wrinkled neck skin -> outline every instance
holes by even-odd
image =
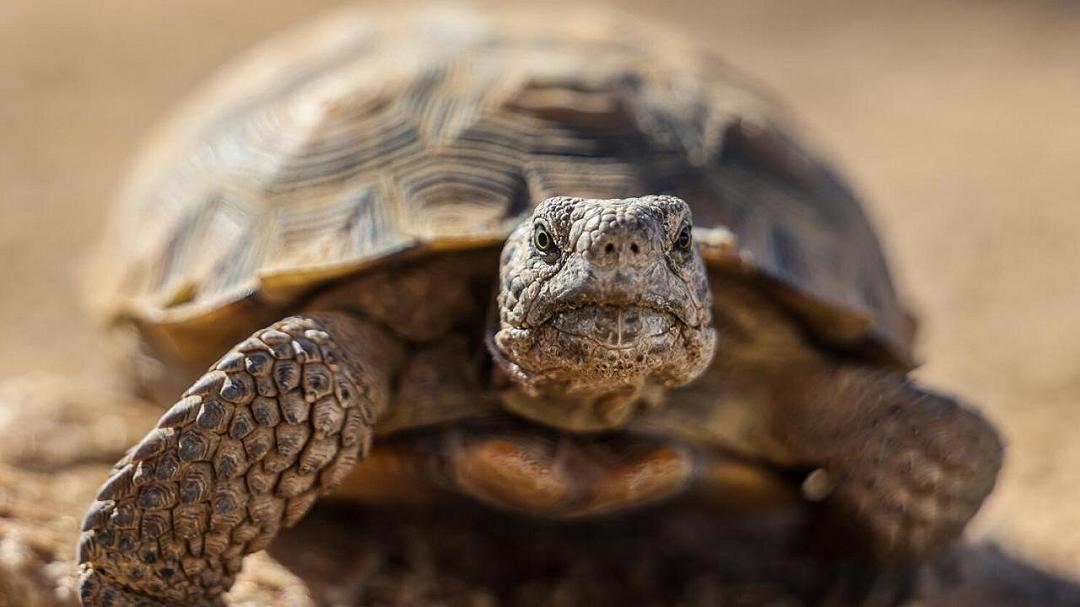
[[[711,298],[704,265],[690,235],[692,220],[687,204],[674,197],[652,196],[618,200],[550,199],[539,204],[532,217],[518,226],[506,243],[501,258],[497,321],[493,319],[488,341],[494,360],[514,385],[501,393],[504,406],[515,414],[565,430],[580,432],[611,430],[628,423],[642,407],[661,406],[664,389],[689,383],[702,373],[711,360],[716,339],[710,316]]]
[[[636,380],[610,385],[586,385],[582,383],[557,379],[557,374],[534,373],[522,368],[507,358],[499,345],[499,330],[497,326],[490,329],[488,343],[494,354],[499,368],[511,381],[510,386],[499,392],[504,408],[515,414],[559,429],[577,432],[588,432],[610,430],[625,425],[641,408],[654,408],[663,401],[665,386],[643,380]]]

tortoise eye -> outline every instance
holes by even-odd
[[[537,250],[541,252],[551,252],[554,248],[554,239],[548,231],[543,225],[536,225],[533,236],[533,243]]]
[[[691,226],[687,225],[682,228],[677,237],[675,243],[676,248],[684,251],[689,249],[692,243]]]

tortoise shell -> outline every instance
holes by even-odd
[[[96,300],[111,321],[134,325],[155,350],[227,349],[231,340],[276,319],[316,289],[403,255],[498,245],[535,203],[555,195],[607,198],[663,193],[676,195],[689,202],[706,259],[716,269],[739,273],[773,291],[822,343],[904,366],[911,364],[912,321],[898,299],[878,240],[857,200],[828,167],[796,141],[780,108],[730,69],[672,34],[612,13],[578,10],[557,19],[438,11],[394,17],[351,9],[263,45],[224,73],[154,140],[118,206],[95,276]]]

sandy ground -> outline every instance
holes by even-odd
[[[918,376],[981,404],[1008,436],[1009,458],[999,489],[974,525],[973,535],[1000,541],[1011,554],[1080,579],[1080,297],[1080,238],[1080,11],[1063,2],[960,1],[875,3],[851,0],[793,3],[780,1],[630,0],[620,5],[671,22],[769,86],[788,102],[816,142],[842,167],[865,197],[884,236],[902,287],[924,320],[919,352],[926,362]],[[45,370],[75,377],[105,372],[105,360],[91,322],[80,309],[76,288],[80,261],[102,224],[103,215],[127,161],[146,131],[213,69],[256,41],[336,2],[261,0],[256,11],[237,2],[120,0],[93,4],[39,0],[0,2],[0,322],[4,328],[0,378]]]

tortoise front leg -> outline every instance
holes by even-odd
[[[1003,446],[994,428],[976,412],[943,395],[925,390],[901,374],[852,366],[807,370],[787,379],[775,405],[772,428],[775,437],[797,461],[818,469],[803,485],[808,498],[820,499],[831,522],[850,531],[850,537],[870,556],[880,561],[915,561],[956,539],[991,491],[1002,463]]]
[[[389,377],[401,357],[399,345],[374,326],[341,313],[288,318],[256,333],[226,354],[167,411],[152,431],[117,464],[86,515],[78,548],[81,602],[88,607],[123,605],[214,605],[234,581],[244,555],[265,548],[280,530],[297,522],[319,496],[334,488],[368,450],[373,422],[388,401]]]

